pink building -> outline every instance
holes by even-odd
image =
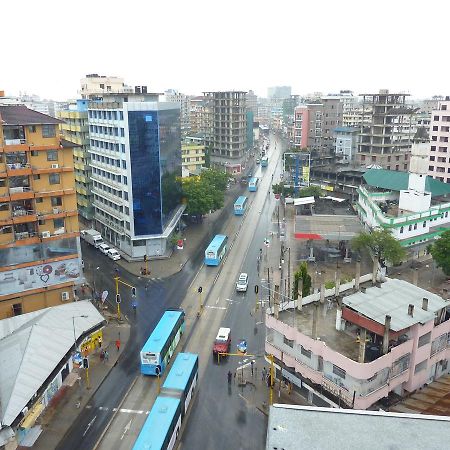
[[[428,174],[434,178],[438,179],[443,182],[450,183],[450,147],[449,143],[450,133],[450,97],[446,96],[444,101],[439,101],[438,109],[432,111],[432,119],[430,125],[430,137],[431,143],[429,155],[429,170]]]
[[[344,404],[355,409],[367,409],[381,399],[394,393],[401,396],[415,390],[449,372],[450,349],[448,343],[450,332],[450,301],[402,280],[388,279],[384,283],[354,291],[355,281],[338,287],[339,296],[335,298],[335,290],[329,290],[321,303],[319,294],[314,294],[303,299],[300,305],[291,301],[287,305],[271,307],[266,314],[267,331],[265,348],[266,354],[273,354],[277,365],[283,376],[301,388],[304,384],[311,391],[329,400],[331,405]],[[365,275],[360,281],[366,281],[372,277]]]
[[[297,106],[294,111],[294,143],[295,147],[302,148],[308,148],[308,140],[309,118],[309,111],[307,106]]]

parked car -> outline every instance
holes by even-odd
[[[110,248],[106,253],[109,258],[115,261],[121,259],[121,255],[119,253],[116,249]]]
[[[213,346],[213,354],[215,357],[219,353],[229,353],[231,345],[231,332],[230,328],[220,327]]]
[[[241,273],[239,276],[238,280],[236,283],[236,291],[241,292],[246,292],[248,287],[248,274],[246,273]]]
[[[101,244],[97,247],[102,253],[106,255],[107,253],[110,249],[109,245],[108,245],[104,243]]]

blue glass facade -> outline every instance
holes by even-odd
[[[180,127],[180,112],[177,108],[172,110],[150,111],[128,111],[128,117],[131,171],[131,183],[133,199],[133,205],[134,235],[139,236],[161,234],[165,226],[169,221],[176,208],[180,203],[181,191],[179,177],[181,177],[181,150]]]

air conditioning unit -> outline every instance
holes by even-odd
[[[51,164],[51,168],[54,169],[55,169],[59,168],[59,164],[55,163],[53,164]]]
[[[65,291],[61,293],[61,300],[64,301],[68,301],[70,297],[70,296],[68,291]]]
[[[60,209],[57,207],[53,207],[53,214],[58,214],[60,213]]]
[[[44,231],[41,233],[41,237],[44,238],[50,238],[51,236],[50,231]]]

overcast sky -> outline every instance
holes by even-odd
[[[88,73],[122,76],[129,85],[148,85],[151,92],[173,88],[187,94],[198,94],[206,90],[253,90],[260,96],[266,96],[268,86],[290,85],[294,94],[304,94],[317,91],[327,93],[351,88],[356,94],[372,92],[385,88],[409,93],[414,97],[423,98],[438,94],[450,94],[447,20],[449,16],[450,3],[445,1],[420,2],[401,0],[312,0],[258,0],[141,0],[79,0],[72,2],[51,0],[29,1],[1,1],[1,26],[2,46],[0,64],[0,89],[13,96],[23,92],[57,100],[77,97],[81,78]]]

